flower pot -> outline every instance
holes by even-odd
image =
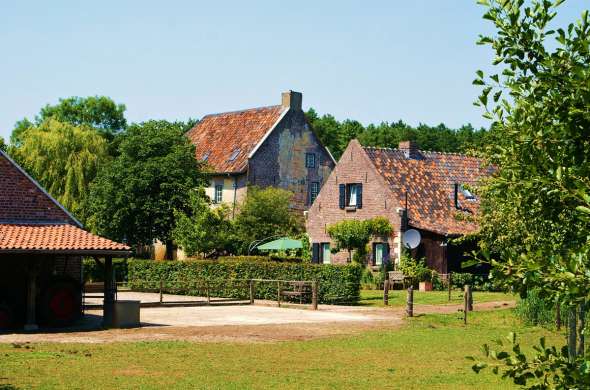
[[[419,291],[432,291],[433,289],[433,287],[432,282],[420,282],[419,285]]]

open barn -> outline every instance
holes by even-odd
[[[127,256],[130,250],[127,246],[90,233],[83,229],[82,224],[5,153],[0,150],[0,329],[13,329],[24,326],[25,330],[36,330],[40,326],[64,326],[74,323],[82,313],[82,293],[83,283],[82,257],[92,257],[104,264],[105,278],[104,309],[104,322],[109,326],[114,298],[114,291],[112,287],[112,258]]]

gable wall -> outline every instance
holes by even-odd
[[[397,257],[398,240],[400,228],[400,218],[396,210],[399,206],[396,200],[391,198],[390,191],[384,184],[381,178],[368,159],[357,141],[352,141],[344,153],[322,189],[318,197],[309,211],[306,224],[307,230],[311,243],[318,243],[331,242],[331,247],[335,246],[327,234],[327,226],[345,220],[364,220],[380,216],[387,217],[394,229],[392,236],[388,238],[392,259]],[[352,211],[343,210],[339,208],[339,187],[340,183],[363,183],[362,208]],[[346,251],[342,251],[331,255],[331,263],[346,263],[348,255]]]
[[[57,222],[77,224],[26,176],[5,157],[0,153],[0,221],[9,222],[37,222],[42,221]]]
[[[276,127],[272,133],[260,147],[249,161],[248,172],[248,184],[263,187],[273,186],[285,189],[294,193],[294,199],[292,205],[294,209],[303,211],[309,208],[308,190],[311,182],[318,182],[321,187],[332,171],[334,164],[328,153],[311,130],[305,119],[304,111],[291,109]],[[314,153],[316,157],[316,168],[305,168],[305,153]]]

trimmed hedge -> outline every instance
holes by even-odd
[[[83,273],[85,282],[100,282],[104,281],[104,272],[103,267],[98,265],[94,259],[83,259]],[[113,269],[115,273],[115,277],[117,282],[123,282],[127,281],[128,275],[128,270],[127,259],[113,259]]]
[[[240,299],[249,299],[249,279],[297,280],[319,281],[319,303],[341,303],[354,304],[360,300],[360,283],[362,267],[356,264],[339,265],[280,262],[268,261],[268,257],[242,259],[235,257],[213,260],[169,261],[128,260],[129,275],[128,282],[130,287],[135,290],[158,290],[162,280],[164,292],[176,294],[197,295],[203,296],[205,291],[209,292],[210,296]],[[277,284],[270,282],[256,282],[255,299],[277,300]]]

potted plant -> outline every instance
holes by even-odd
[[[419,286],[419,291],[432,291],[433,289],[433,282],[432,284],[433,276],[433,272],[426,268],[421,272]]]

